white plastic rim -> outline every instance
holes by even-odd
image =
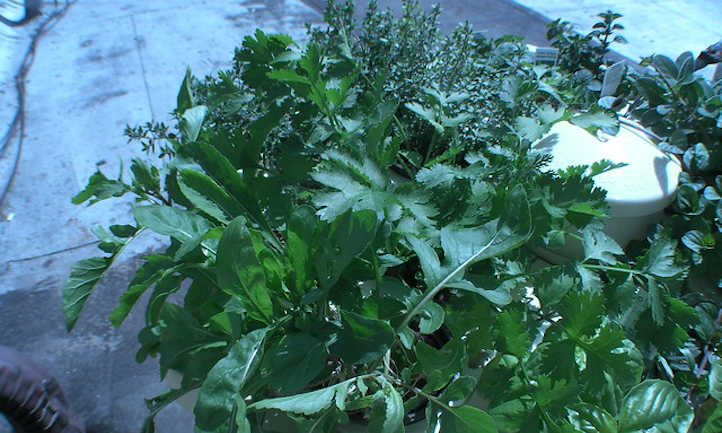
[[[554,170],[563,169],[571,165],[590,165],[604,158],[615,163],[626,163],[625,167],[617,168],[594,177],[595,184],[606,190],[611,217],[631,218],[657,214],[670,204],[674,199],[682,167],[677,159],[660,151],[648,137],[638,129],[622,124],[616,136],[600,133],[600,139],[578,126],[565,121],[554,124],[546,136],[535,144],[535,149],[551,154],[553,160],[547,169]]]

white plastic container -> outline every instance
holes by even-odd
[[[604,231],[623,248],[631,239],[642,239],[648,227],[661,219],[663,209],[674,200],[682,167],[677,159],[659,150],[644,132],[633,126],[622,124],[617,136],[601,133],[596,137],[584,129],[571,123],[564,121],[555,124],[546,135],[533,146],[537,150],[551,154],[553,158],[548,170],[563,169],[571,165],[590,165],[604,158],[615,163],[627,163],[625,167],[614,169],[593,178],[596,185],[606,190],[610,217],[606,222]],[[583,254],[580,243],[567,239],[565,248],[553,251],[547,249],[538,252],[546,259],[556,263],[581,258]]]

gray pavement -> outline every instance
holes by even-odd
[[[109,176],[117,174],[122,160],[141,155],[140,150],[128,145],[122,134],[125,125],[167,119],[187,65],[200,77],[228,66],[235,46],[258,26],[266,31],[288,33],[299,41],[305,34],[304,23],[320,23],[324,0],[211,0],[188,2],[168,0],[78,0],[39,42],[34,63],[27,79],[25,134],[21,153],[16,139],[0,152],[0,194],[10,175],[15,172],[13,183],[0,207],[0,343],[16,347],[53,371],[67,392],[73,408],[87,421],[90,432],[137,432],[146,413],[142,400],[164,390],[153,362],[135,365],[136,336],[143,318],[133,313],[120,329],[114,329],[106,319],[132,275],[140,255],[163,245],[159,239],[149,236],[124,253],[91,298],[73,333],[65,333],[60,306],[60,291],[73,262],[96,253],[90,227],[131,221],[129,202],[102,203],[91,207],[72,206],[70,200],[99,165]],[[464,19],[492,37],[510,33],[524,35],[531,44],[544,45],[546,16],[573,19],[576,1],[567,7],[566,0],[538,2],[531,0],[442,0],[441,26],[447,31]],[[10,29],[0,25],[0,138],[16,110],[16,98],[13,77],[41,17],[23,26]],[[633,42],[636,29],[666,33],[663,25],[679,13],[665,1],[657,0],[650,5],[665,4],[658,15],[647,14],[642,22],[622,21],[630,30],[625,35]],[[160,415],[158,425],[160,433],[192,432],[192,416],[175,404]],[[692,17],[679,20],[689,28],[675,29],[683,49],[701,50],[712,42],[710,33],[698,34]],[[624,0],[606,0],[598,2],[583,2],[585,14],[627,4]],[[631,43],[624,54],[632,58],[650,54],[648,45]],[[379,4],[399,10],[400,0],[380,0]],[[45,1],[45,16],[54,9],[56,1]],[[587,31],[591,23],[581,22],[580,31]],[[643,14],[634,12],[629,17],[638,21]],[[0,419],[0,433],[8,431]],[[360,10],[369,2],[358,0]],[[686,0],[699,5],[711,2]]]

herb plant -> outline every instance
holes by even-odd
[[[374,432],[401,432],[405,423],[423,418],[429,432],[596,432],[689,431],[695,418],[703,432],[719,431],[720,361],[710,354],[700,366],[691,333],[706,332],[705,351],[714,352],[719,324],[705,322],[687,281],[690,260],[678,247],[678,231],[660,226],[626,252],[600,229],[606,213],[605,192],[594,186],[593,176],[615,167],[607,161],[554,172],[543,170],[550,158],[532,145],[555,121],[568,120],[591,130],[617,128],[617,117],[588,84],[561,66],[543,69],[529,63],[519,38],[478,39],[466,25],[445,37],[436,29],[437,8],[428,13],[409,0],[400,19],[372,5],[359,30],[354,28],[352,5],[329,2],[326,29],[310,29],[310,42],[302,47],[286,36],[256,32],[235,52],[233,69],[199,81],[187,72],[178,94],[174,127],[153,124],[127,129],[126,134],[158,159],[131,161],[131,183],[96,172],[73,201],[79,204],[134,194],[133,223],[96,230],[104,256],[83,260],[74,265],[62,299],[68,327],[72,329],[89,294],[125,246],[146,229],[168,237],[166,249],[147,255],[109,319],[118,327],[144,292],[149,291],[137,360],[157,355],[162,377],[171,369],[183,375],[181,387],[148,400],[149,414],[142,431],[152,433],[157,412],[193,388],[201,390],[194,411],[197,432],[260,432],[274,429],[268,422],[282,414],[296,432],[332,432],[353,419]],[[560,248],[570,236],[581,240],[585,258],[562,265],[540,266],[534,247]],[[634,86],[620,79],[613,90],[630,89],[624,97],[635,98]]]

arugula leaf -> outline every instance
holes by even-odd
[[[209,372],[201,388],[194,412],[196,423],[200,428],[207,430],[215,430],[230,418],[236,403],[235,398],[241,391],[258,366],[263,353],[263,347],[268,328],[260,328],[249,333],[236,342],[225,357],[216,363]]]

